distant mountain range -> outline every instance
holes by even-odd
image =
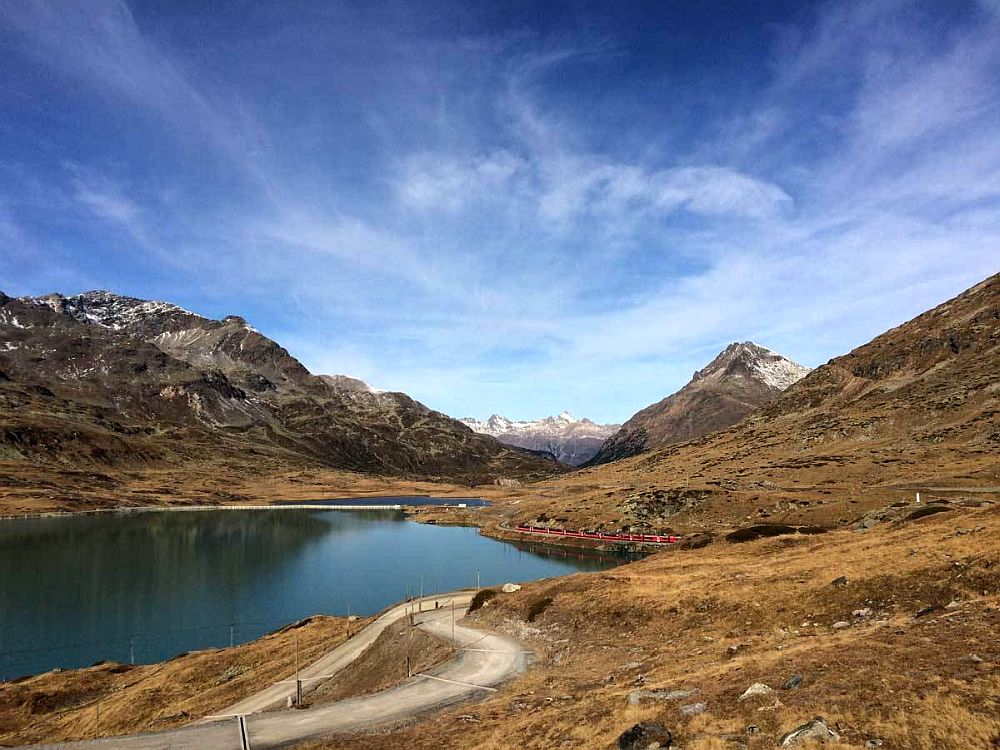
[[[578,466],[586,462],[597,453],[606,438],[615,433],[621,426],[616,424],[597,424],[586,418],[578,419],[565,411],[558,415],[532,421],[513,421],[506,417],[494,414],[486,422],[466,417],[462,422],[478,433],[489,435],[506,444],[551,454],[560,461],[571,466]]]
[[[756,408],[773,400],[791,385],[806,375],[810,370],[762,346],[749,341],[731,344],[704,368],[694,373],[692,380],[679,391],[638,412],[604,443],[600,449],[585,465],[592,466],[607,463],[703,435],[738,423]]]
[[[210,462],[256,470],[265,462],[280,467],[325,467],[396,476],[451,479],[471,483],[540,478],[562,470],[556,462],[501,443],[402,394],[381,392],[346,376],[314,376],[286,350],[235,315],[214,321],[170,304],[96,291],[76,295],[12,298],[0,293],[0,460],[70,467],[150,468]]]

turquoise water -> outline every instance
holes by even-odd
[[[621,560],[535,546],[514,545],[480,536],[477,529],[417,524],[396,511],[273,511],[156,512],[7,520],[0,522],[0,676],[6,679],[53,669],[86,666],[100,660],[154,662],[191,650],[247,641],[311,614],[372,614],[410,594],[429,593],[477,585],[477,570],[482,586],[609,568]]]

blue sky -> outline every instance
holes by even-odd
[[[602,421],[619,421],[676,389],[730,341],[752,339],[812,367],[849,350],[1000,270],[1000,3],[993,0],[676,3],[512,2],[150,2],[9,0],[0,6],[0,288],[10,294],[72,293],[94,288],[171,301],[212,318],[239,313],[318,372],[352,374],[457,416],[532,418],[567,410]]]

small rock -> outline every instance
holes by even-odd
[[[505,583],[502,587],[502,593],[513,593],[521,590],[521,586],[517,584],[511,583]]]
[[[767,695],[773,692],[773,689],[769,686],[763,683],[753,683],[739,698],[740,701],[757,696]]]
[[[832,626],[833,629],[838,630],[846,629],[851,627],[850,623],[846,621],[837,621]]]
[[[680,707],[681,714],[689,716],[697,715],[705,712],[708,707],[706,703],[702,702],[696,702],[698,703],[684,705]]]
[[[867,749],[872,750],[883,746],[883,740],[876,738],[868,739],[865,746]]]
[[[755,724],[749,724],[746,729],[746,733],[749,735],[755,735],[760,733],[760,727]]]
[[[830,585],[836,587],[840,587],[848,585],[848,578],[845,576],[840,576],[832,581]]]
[[[647,690],[635,690],[630,693],[627,698],[628,705],[638,705],[646,701],[676,701],[685,699],[693,696],[697,694],[699,690],[693,689],[688,690],[675,690],[669,691],[657,690],[653,691]]]
[[[954,600],[945,606],[946,610],[951,610],[960,609],[963,605],[962,603]]]
[[[794,690],[799,687],[803,680],[803,675],[797,673],[791,677],[783,684],[782,689],[789,691]]]
[[[839,736],[829,728],[822,717],[816,717],[808,722],[797,727],[784,735],[779,742],[779,747],[797,747],[811,740],[817,740],[821,742],[839,742]]]
[[[922,608],[914,613],[914,618],[920,618],[932,613],[937,610],[937,607],[933,605],[929,605]]]
[[[873,613],[871,608],[860,608],[862,609],[857,609],[852,612],[852,616],[857,619],[867,619],[871,617]]]
[[[651,750],[659,748],[669,748],[672,743],[672,736],[669,730],[661,724],[650,722],[640,722],[624,732],[618,737],[617,744],[619,750]]]
[[[969,659],[974,663],[983,663],[984,659],[978,655],[976,654],[970,654]]]

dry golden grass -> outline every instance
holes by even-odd
[[[108,663],[86,669],[53,672],[0,684],[0,743],[25,743],[75,740],[165,729],[186,724],[223,708],[293,673],[297,639],[301,660],[306,663],[345,641],[349,632],[346,618],[316,617],[297,627],[291,626],[251,642],[231,648],[193,652],[159,664],[136,666]],[[352,633],[365,623],[351,623]]]
[[[307,699],[310,705],[320,705],[355,696],[365,695],[386,689],[407,679],[407,657],[412,673],[424,672],[453,657],[453,651],[449,644],[416,628],[409,628],[403,620],[395,625],[386,628],[356,661],[344,668],[334,679],[327,682],[309,694]]]
[[[701,550],[669,551],[615,570],[532,583],[515,594],[500,595],[472,617],[482,625],[518,635],[540,655],[534,668],[487,701],[455,708],[404,730],[362,738],[340,737],[303,746],[310,748],[380,749],[610,747],[621,732],[641,719],[665,722],[683,748],[737,747],[728,738],[738,738],[750,748],[774,748],[783,734],[818,714],[842,737],[841,748],[864,748],[868,740],[881,740],[886,750],[996,750],[1000,740],[1000,507],[945,514],[865,533],[842,531],[816,537],[786,537],[739,545],[715,544]],[[628,705],[627,696],[635,690],[695,689],[699,693],[687,699]],[[531,602],[546,596],[554,600],[532,624],[524,619]],[[771,685],[775,693],[740,701],[741,694],[756,681]],[[680,708],[695,702],[707,703],[707,712],[689,717]],[[805,678],[797,690],[780,689],[787,678],[799,672]],[[830,585],[841,575],[848,577],[847,586]],[[846,629],[831,628],[838,620],[853,623]],[[928,606],[937,608],[919,618],[914,614]],[[853,616],[854,610],[871,610],[870,616]]]

